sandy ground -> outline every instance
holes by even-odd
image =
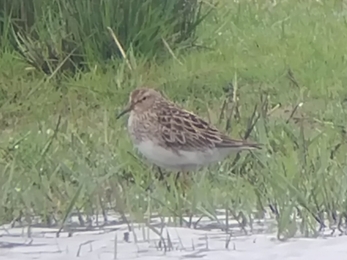
[[[30,237],[28,233],[28,228],[16,228],[0,227],[0,259],[14,259],[18,260],[27,259],[64,260],[79,259],[84,260],[105,259],[140,259],[145,260],[164,259],[209,259],[228,260],[232,259],[243,260],[311,260],[327,259],[342,260],[347,259],[347,236],[335,236],[315,238],[294,238],[284,242],[277,241],[275,234],[267,233],[249,235],[241,234],[239,229],[238,234],[231,236],[217,229],[212,230],[206,229],[202,230],[187,228],[179,228],[169,227],[164,229],[163,236],[166,240],[165,244],[172,249],[166,251],[159,247],[160,237],[143,225],[135,226],[134,232],[130,232],[128,243],[124,239],[124,234],[129,233],[126,225],[120,224],[104,227],[97,230],[74,232],[72,236],[68,238],[68,233],[63,232],[56,238],[57,229],[36,227],[30,229]],[[228,240],[228,248],[225,248]],[[167,241],[168,236],[171,243]]]

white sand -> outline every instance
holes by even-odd
[[[164,229],[163,236],[166,240],[168,231],[172,244],[173,250],[165,252],[157,247],[159,240],[158,236],[146,228],[135,228],[137,243],[135,243],[133,233],[130,233],[130,242],[124,242],[123,237],[127,230],[125,224],[112,226],[96,231],[89,231],[75,232],[72,237],[68,237],[66,232],[61,233],[59,238],[56,238],[56,229],[31,228],[31,239],[27,234],[27,228],[0,228],[0,259],[34,259],[57,260],[86,259],[90,260],[99,259],[104,260],[113,259],[117,250],[116,259],[140,259],[145,260],[164,259],[206,259],[229,260],[233,259],[242,260],[295,260],[315,260],[326,259],[343,260],[347,259],[347,236],[338,236],[312,239],[296,238],[283,242],[277,241],[275,234],[239,235],[232,237],[229,244],[229,250],[225,248],[228,235],[218,230],[202,230],[183,228],[171,228]],[[115,251],[115,238],[117,238],[117,245]],[[150,235],[148,243],[147,235],[148,231]]]

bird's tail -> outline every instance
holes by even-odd
[[[218,144],[218,147],[223,148],[231,148],[243,150],[258,149],[262,149],[263,145],[262,144],[249,141],[245,140],[237,140],[229,138],[225,139],[224,138],[223,142]]]

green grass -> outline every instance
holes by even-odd
[[[20,0],[0,0],[0,33],[1,41],[0,50],[9,49],[16,50],[31,66],[48,74],[54,74],[64,72],[75,72],[79,70],[88,70],[96,64],[102,65],[122,56],[120,49],[125,48],[134,52],[136,57],[155,58],[163,58],[163,50],[166,50],[163,41],[167,42],[173,49],[191,46],[196,41],[196,28],[211,10],[207,8],[201,9],[202,4],[196,0],[187,1],[183,0],[114,0],[89,0],[78,2],[71,0],[52,1],[30,0],[24,2]],[[110,37],[111,34],[116,36]]]
[[[176,56],[160,62],[130,57],[134,69],[130,72],[125,62],[115,62],[105,67],[97,64],[89,71],[57,81],[54,77],[46,80],[42,73],[27,69],[27,64],[12,51],[1,53],[0,96],[0,201],[0,222],[8,222],[18,217],[40,215],[46,219],[54,216],[61,222],[73,210],[94,214],[105,209],[113,209],[122,214],[129,214],[132,221],[143,221],[146,212],[158,212],[161,216],[204,215],[214,219],[218,208],[226,208],[236,216],[241,212],[248,220],[254,210],[269,210],[269,204],[276,208],[277,214],[273,214],[276,220],[279,238],[289,238],[299,229],[305,236],[317,235],[318,218],[330,220],[329,226],[337,226],[340,219],[344,221],[347,211],[346,121],[347,117],[347,49],[346,18],[339,2],[322,3],[315,1],[284,1],[274,6],[269,3],[219,1],[219,5],[199,27],[197,44],[204,47],[174,50]],[[264,144],[265,149],[256,153],[243,153],[235,165],[233,156],[221,164],[191,175],[192,181],[183,198],[179,187],[168,193],[166,186],[155,180],[153,170],[136,157],[125,129],[126,119],[115,121],[115,115],[127,101],[129,92],[139,84],[147,84],[162,89],[171,99],[208,119],[234,137],[244,136],[256,104],[255,116],[259,116],[250,138]],[[225,88],[232,84],[237,91],[240,117],[232,118],[232,127],[228,129],[226,116],[219,120],[223,100],[228,100]],[[151,193],[145,192],[145,188],[154,181],[155,190]],[[269,115],[268,111],[278,104],[282,105]],[[294,107],[303,103],[292,115]],[[226,114],[230,114],[230,105]]]

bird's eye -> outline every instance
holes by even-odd
[[[144,96],[142,99],[143,101],[147,99],[147,96]]]

